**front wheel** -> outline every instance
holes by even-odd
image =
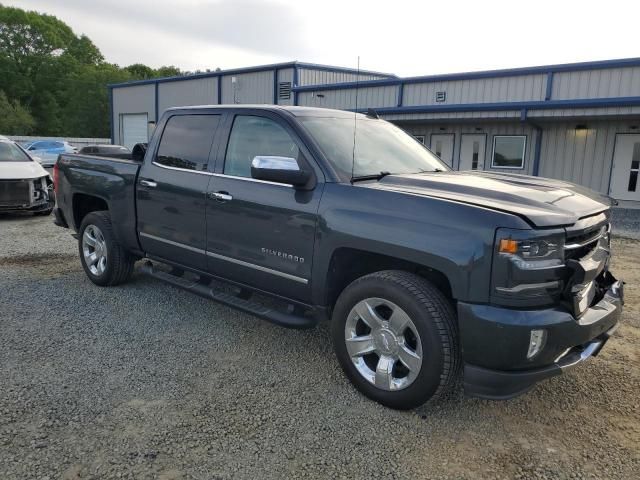
[[[79,233],[79,253],[83,269],[92,282],[101,286],[111,286],[123,283],[129,279],[133,271],[135,260],[118,242],[113,232],[109,213],[104,211],[91,212],[83,219]]]
[[[398,271],[382,271],[365,276],[355,281],[344,290],[336,303],[332,318],[332,335],[337,356],[343,370],[354,385],[368,397],[384,405],[398,409],[411,409],[440,396],[455,384],[459,368],[459,357],[456,318],[451,303],[437,288],[423,278],[408,272]]]

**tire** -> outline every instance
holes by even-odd
[[[92,282],[100,286],[114,286],[126,282],[132,274],[135,260],[118,242],[113,232],[109,213],[105,211],[98,211],[87,214],[82,221],[79,233],[78,245],[80,258],[84,271]],[[95,253],[100,260],[92,263],[90,253]],[[98,246],[92,246],[91,242]]]
[[[449,392],[455,386],[460,367],[460,357],[456,316],[451,302],[430,282],[412,273],[401,271],[381,271],[364,276],[351,283],[339,296],[332,315],[332,336],[337,357],[346,375],[359,391],[368,397],[388,407],[403,410],[414,408],[430,400],[434,400]]]

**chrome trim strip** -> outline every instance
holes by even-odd
[[[574,367],[579,364],[591,357],[596,353],[597,353],[602,346],[604,342],[603,340],[594,340],[585,347],[579,354],[580,355],[573,356],[570,354],[558,360],[559,367],[564,371]],[[563,359],[565,361],[563,364]]]
[[[559,287],[559,281],[550,281],[550,282],[531,284],[521,284],[510,288],[506,287],[496,287],[496,291],[497,290],[504,293],[519,293],[523,291],[530,290],[540,289],[545,288],[555,288]]]
[[[140,236],[189,250],[194,252],[199,253],[218,259],[226,261],[257,270],[268,273],[301,283],[308,284],[308,280],[304,278],[296,276],[290,274],[265,267],[229,257],[210,252],[183,244],[142,232],[138,232]]]
[[[150,238],[150,239],[165,243],[185,249],[192,251],[196,253],[206,254],[206,251],[198,248],[183,244],[176,242],[143,232],[139,232],[139,236]]]
[[[267,184],[288,188],[293,188],[293,185],[284,184],[270,181],[255,179],[254,178],[237,176],[223,174],[205,171],[184,169],[177,167],[173,167],[160,164],[155,161],[152,161],[152,164],[160,168],[171,170],[197,174],[218,177],[240,180],[251,182]]]
[[[304,284],[309,284],[307,279],[282,272],[240,260],[234,258],[228,257],[211,252],[206,252],[206,255],[214,258],[226,261],[268,273],[292,280]]]
[[[597,235],[593,237],[582,242],[570,244],[566,244],[564,247],[565,250],[569,250],[576,249],[583,247],[589,244],[599,240],[606,234],[605,232],[601,230]]]

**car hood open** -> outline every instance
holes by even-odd
[[[456,172],[451,171],[419,174],[386,176],[378,182],[360,184],[367,187],[439,198],[476,205],[487,208],[508,212],[519,216],[535,226],[542,227],[569,225],[574,224],[578,219],[607,210],[612,204],[612,199],[584,187],[567,182],[544,178],[515,174],[488,172]]]
[[[37,161],[21,162],[10,162],[0,161],[0,180],[36,179],[48,175],[48,173]]]

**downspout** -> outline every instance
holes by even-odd
[[[296,89],[298,85],[299,77],[298,67],[297,63],[296,63],[293,68],[294,68],[293,75],[293,88],[294,86],[293,95],[293,103],[296,107],[298,104],[298,93]]]
[[[539,176],[539,172],[541,156],[541,151],[543,132],[543,128],[538,124],[530,120],[527,115],[528,111],[524,108],[521,112],[521,121],[535,128],[536,136],[534,147],[534,153],[532,173],[533,176]]]
[[[109,108],[110,124],[110,128],[111,144],[115,144],[114,118],[113,93],[113,87],[108,86],[108,96]]]

